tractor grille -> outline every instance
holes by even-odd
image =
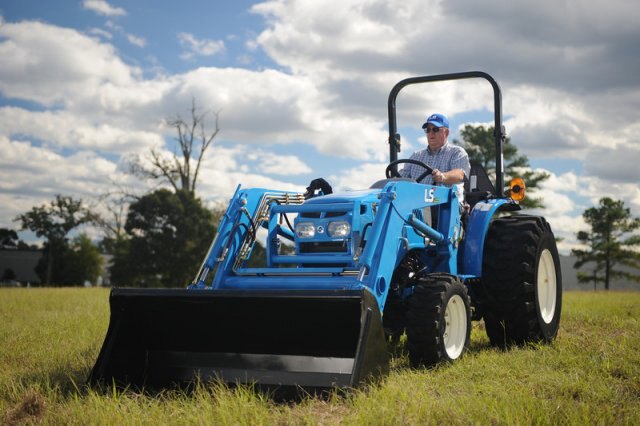
[[[319,217],[331,218],[340,217],[345,215],[349,212],[345,211],[337,211],[333,212],[302,212],[300,213],[300,217],[307,218],[321,218]]]
[[[348,245],[346,240],[341,241],[321,242],[310,242],[300,243],[300,253],[346,253],[348,250]]]

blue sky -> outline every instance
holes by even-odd
[[[115,3],[97,2],[109,5],[113,11],[109,13],[81,0],[62,0],[50,5],[36,0],[25,0],[0,7],[6,21],[15,22],[33,19],[99,36],[116,46],[123,60],[142,67],[151,75],[157,66],[169,73],[184,72],[199,66],[212,66],[225,67],[238,65],[247,51],[245,44],[250,37],[255,37],[264,24],[259,16],[248,11],[253,2],[241,0],[224,2],[196,1],[190,0],[181,2],[177,7],[173,1],[139,1],[124,3],[120,6]],[[224,41],[225,49],[213,55],[195,55],[187,60],[179,59],[186,50],[177,35],[183,33],[191,34],[197,40]],[[253,69],[259,68],[265,65],[274,66],[266,56],[254,53]]]
[[[362,188],[381,177],[389,157],[386,141],[386,99],[391,86],[404,77],[481,69],[493,75],[502,86],[505,123],[510,140],[530,159],[531,165],[552,175],[537,195],[545,198],[545,215],[562,238],[561,252],[575,247],[575,233],[585,227],[580,214],[604,195],[624,200],[635,216],[640,215],[640,76],[640,9],[622,0],[505,2],[498,0],[368,0],[168,1],[69,0],[52,2],[23,0],[0,2],[0,167],[0,227],[16,228],[14,217],[61,194],[83,199],[100,209],[99,196],[116,186],[141,193],[149,188],[125,172],[127,161],[155,149],[170,154],[173,130],[164,119],[179,114],[185,116],[193,98],[204,111],[219,113],[221,131],[204,162],[197,193],[208,202],[228,199],[237,185],[302,190],[311,179],[323,176],[339,189]],[[449,115],[454,135],[464,123],[483,124],[491,122],[491,92],[484,82],[458,82],[403,92],[398,100],[399,122],[403,140],[402,157],[425,145],[419,128],[425,116],[438,110]]]

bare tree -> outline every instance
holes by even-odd
[[[98,202],[107,213],[101,215],[97,218],[96,223],[103,231],[106,239],[116,240],[120,238],[125,234],[124,227],[128,206],[132,200],[138,199],[136,197],[120,192],[109,192],[102,195],[98,198]]]
[[[172,186],[175,192],[182,190],[194,195],[198,176],[204,154],[220,131],[219,124],[219,111],[213,114],[215,126],[214,130],[209,133],[206,129],[206,121],[207,111],[200,113],[194,97],[190,111],[190,121],[186,121],[178,114],[174,117],[166,120],[167,124],[175,128],[177,133],[176,139],[180,154],[176,149],[171,157],[164,156],[159,150],[152,149],[148,158],[150,165],[143,164],[139,158],[134,158],[130,165],[131,172],[136,175],[151,180],[165,180]]]

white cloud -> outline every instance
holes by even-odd
[[[245,66],[249,65],[253,62],[253,58],[249,55],[238,55],[236,58],[236,62],[238,65]]]
[[[175,77],[176,91],[173,95],[182,102],[197,94],[198,103],[214,109],[222,108],[223,137],[247,144],[289,143],[301,141],[312,145],[322,153],[345,157],[374,158],[384,155],[385,135],[383,123],[371,117],[346,115],[339,109],[332,108],[332,98],[320,92],[312,80],[303,76],[293,76],[276,70],[254,71],[230,68],[200,68]]]
[[[534,171],[538,173],[545,172],[549,174],[549,178],[541,183],[541,187],[549,191],[569,193],[578,191],[580,177],[574,172],[568,172],[561,175],[557,175],[548,170],[538,168]]]
[[[120,127],[115,124],[102,123],[97,125],[89,121],[90,117],[84,117],[74,113],[62,111],[51,111],[35,112],[13,107],[1,107],[0,112],[0,125],[8,135],[20,135],[42,141],[46,144],[59,149],[91,149],[103,152],[124,153],[134,150],[139,150],[162,144],[162,137],[157,131],[141,130]]]
[[[634,9],[622,0],[610,4],[600,0],[595,3],[607,11],[599,18],[598,8],[580,3],[561,6],[562,14],[551,1],[536,4],[518,3],[505,8],[500,2],[489,0],[473,3],[456,0],[444,2],[407,1],[400,5],[383,1],[332,0],[316,3],[293,0],[271,0],[253,6],[251,10],[267,19],[267,28],[254,40],[279,64],[318,82],[318,88],[340,94],[334,104],[335,109],[353,115],[352,111],[374,112],[372,107],[384,101],[383,96],[399,77],[476,69],[485,70],[494,75],[502,86],[507,131],[513,142],[528,156],[558,158],[562,156],[580,160],[598,156],[605,140],[607,148],[616,151],[611,157],[621,156],[622,138],[629,143],[637,139],[638,129],[633,129],[640,101],[636,71],[640,66],[640,49],[637,44],[640,28],[635,24],[640,18],[640,9]],[[464,90],[441,85],[423,96],[407,97],[401,117],[412,117],[410,123],[418,122],[417,113],[436,108],[453,116],[470,108],[492,110],[491,97],[484,97],[480,89]],[[627,168],[622,168],[603,178],[610,180],[630,178]],[[425,16],[430,16],[429,25],[424,24]],[[593,31],[586,31],[597,22]],[[600,118],[606,117],[606,127]]]
[[[129,43],[138,47],[143,48],[146,46],[147,42],[145,38],[131,34],[125,31],[123,27],[112,20],[107,20],[105,23],[105,27],[114,32],[121,35],[126,38]],[[109,35],[108,39],[112,38],[110,33],[104,30],[98,29],[94,29],[90,32],[100,34],[100,32],[105,33]]]
[[[541,210],[534,210],[533,212],[550,218],[576,214],[576,206],[574,200],[565,193],[554,191],[543,187],[536,190],[531,196],[537,198],[541,198],[545,206],[545,208]]]
[[[57,104],[70,105],[79,99],[95,97],[100,86],[109,83],[119,85],[129,85],[140,76],[140,70],[125,64],[118,56],[113,46],[98,41],[74,30],[55,26],[39,22],[26,21],[18,23],[6,23],[0,27],[0,57],[12,57],[12,61],[0,61],[0,90],[6,97],[28,99],[50,107]]]
[[[124,30],[122,26],[118,24],[114,21],[110,19],[105,22],[105,26],[111,30],[115,32],[122,33],[124,33]]]
[[[245,188],[256,187],[295,191],[304,191],[303,187],[290,182],[276,179],[264,175],[261,170],[253,170],[243,165],[247,154],[246,148],[239,146],[228,148],[217,146],[209,151],[202,168],[197,190],[202,194],[207,194],[207,198],[219,199],[227,199],[232,196],[238,184]]]
[[[252,152],[246,156],[246,159],[257,162],[256,171],[267,174],[273,174],[283,176],[295,175],[308,173],[312,171],[310,167],[297,157],[292,155],[278,155],[273,153],[261,151]]]
[[[632,213],[640,211],[640,189],[635,181],[611,184],[596,177],[586,176],[580,176],[573,172],[568,172],[561,175],[557,175],[550,171],[544,170],[551,175],[549,179],[543,182],[533,196],[542,198],[545,205],[545,209],[534,209],[530,213],[545,216],[551,225],[555,234],[564,239],[559,244],[559,248],[564,254],[568,254],[570,249],[579,247],[576,237],[577,231],[589,229],[582,217],[583,212],[590,207],[597,205],[601,198],[606,197],[624,201],[626,207],[631,208]]]
[[[597,205],[600,199],[604,197],[608,197],[614,199],[624,201],[626,207],[630,207],[632,215],[636,217],[640,216],[640,188],[637,181],[621,182],[611,183],[598,178],[597,176],[583,176],[581,179],[581,184],[579,188],[579,194],[590,201],[590,205],[585,207]]]
[[[638,163],[640,159],[640,134],[636,134],[635,139],[628,140],[628,143],[621,144],[617,149],[611,146],[601,146],[600,149],[593,149],[588,152],[585,161],[585,174],[612,182],[621,183],[636,183],[640,182],[640,168]]]
[[[98,36],[108,40],[111,40],[114,36],[109,32],[100,28],[92,28],[87,32],[90,34]]]
[[[83,0],[83,7],[88,10],[90,10],[104,16],[123,16],[127,14],[125,10],[119,7],[114,7],[110,5],[107,1],[103,0]]]
[[[177,37],[184,50],[180,57],[187,60],[192,59],[196,56],[212,56],[222,52],[225,50],[225,46],[224,41],[220,40],[198,39],[191,33],[179,33]]]
[[[125,154],[135,150],[140,151],[162,144],[162,135],[172,136],[172,130],[159,125],[162,119],[187,109],[193,97],[209,109],[222,109],[223,134],[226,138],[250,144],[283,143],[299,140],[315,145],[322,153],[358,156],[379,155],[383,150],[385,135],[380,123],[363,117],[351,119],[329,108],[330,99],[323,97],[310,79],[271,70],[256,72],[239,69],[200,68],[182,75],[145,80],[139,77],[139,71],[122,63],[113,47],[69,30],[38,23],[20,23],[5,34],[12,36],[15,43],[7,41],[0,45],[22,52],[34,51],[41,69],[47,69],[53,75],[78,75],[74,82],[60,82],[45,73],[35,87],[30,78],[16,72],[14,82],[8,81],[3,88],[11,96],[47,104],[62,102],[63,107],[55,110],[33,111],[8,106],[0,110],[0,121],[6,134],[36,139],[59,149],[91,148],[107,153]],[[261,163],[262,173],[309,173],[310,167],[291,156],[279,159],[267,155],[268,161]],[[84,76],[81,72],[83,61],[59,62],[53,58],[73,56],[75,51],[90,51],[95,56],[93,63],[114,64],[117,79],[105,68],[88,68]],[[34,38],[24,37],[35,25],[40,35]],[[362,136],[346,144],[344,138],[356,133]],[[42,54],[40,47],[46,37],[48,54]],[[380,146],[369,144],[369,139],[378,141]],[[15,67],[24,66],[17,57]],[[282,162],[289,162],[288,167],[282,167]]]
[[[588,229],[588,226],[584,222],[581,217],[577,217],[566,215],[561,216],[547,217],[547,219],[552,228],[554,236],[562,239],[557,244],[560,254],[565,255],[569,255],[572,249],[576,249],[581,247],[576,238],[577,232]]]
[[[11,220],[19,214],[28,210],[33,206],[50,201],[55,194],[71,195],[75,198],[91,199],[110,189],[111,181],[116,178],[117,170],[116,164],[90,151],[79,151],[69,156],[65,156],[46,147],[38,147],[26,142],[12,140],[0,135],[0,145],[4,153],[0,158],[0,227],[15,227]]]
[[[369,188],[374,182],[384,178],[384,173],[388,163],[365,163],[337,175],[330,176],[329,180],[332,185],[334,190],[356,190]]]
[[[142,48],[146,46],[146,41],[144,38],[140,37],[130,34],[126,34],[127,39],[130,43],[134,45]]]
[[[258,4],[252,7],[253,12],[264,16],[269,24],[268,28],[258,36],[257,41],[273,58],[297,72],[321,72],[334,71],[339,73],[376,67],[378,71],[385,68],[384,62],[374,65],[375,61],[381,59],[385,62],[391,57],[403,55],[406,51],[408,40],[405,33],[414,33],[419,28],[432,26],[424,24],[424,16],[419,9],[429,10],[430,17],[436,15],[439,8],[437,1],[407,0],[401,5],[384,1],[330,0],[319,3],[287,0],[273,0]]]

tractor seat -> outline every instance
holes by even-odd
[[[495,189],[493,184],[489,178],[483,166],[479,164],[471,164],[470,173],[468,179],[465,177],[464,190],[465,201],[469,204],[471,208],[480,201],[485,200],[495,194]]]

